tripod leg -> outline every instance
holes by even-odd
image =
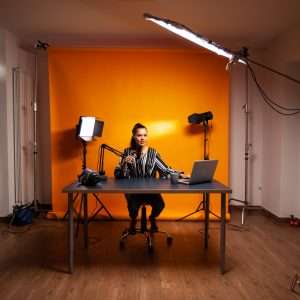
[[[83,200],[83,195],[81,196],[80,205],[80,209],[78,214],[77,215],[78,219],[77,221],[76,234],[76,238],[78,238],[79,226],[80,222],[82,218],[81,217],[82,206]],[[74,204],[74,201],[73,202]]]
[[[205,195],[203,195],[203,199],[200,203],[195,211],[183,217],[180,217],[182,218],[175,220],[178,221],[179,221],[192,215],[202,210],[205,210]]]
[[[96,194],[94,192],[93,194],[96,199],[100,204],[101,206],[94,215],[90,217],[89,221],[93,220],[96,216],[98,213],[99,211],[100,213],[101,209],[104,209],[108,215],[111,219],[111,220],[115,220],[114,219],[107,209]]]
[[[299,278],[298,274],[296,274],[292,282],[292,284],[290,288],[291,292],[292,290],[293,292],[296,285],[297,284],[299,284],[300,286],[300,276]]]

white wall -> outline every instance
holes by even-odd
[[[30,77],[33,72],[34,60],[34,56],[30,49],[26,49],[12,34],[5,30],[0,30],[0,37],[1,41],[0,45],[0,62],[1,66],[5,71],[5,75],[0,77],[1,92],[1,110],[0,114],[1,118],[1,134],[0,157],[0,183],[1,187],[0,210],[0,216],[6,216],[12,212],[12,208],[16,201],[15,196],[14,152],[13,119],[13,92],[12,69],[17,67]],[[27,82],[28,86],[25,90],[30,90],[30,81]],[[33,198],[29,198],[26,202],[30,202]],[[26,148],[30,148],[28,144]]]
[[[265,116],[264,121],[264,151],[263,155],[264,167],[264,190],[262,200],[262,205],[271,212],[280,217],[287,217],[292,214],[300,218],[300,193],[299,189],[300,175],[300,136],[299,132],[300,124],[300,114],[293,116],[282,116],[271,111],[264,105],[264,112]],[[300,80],[300,23],[291,30],[281,35],[273,44],[267,54],[266,61],[271,67],[281,72]],[[265,83],[273,87],[270,90],[270,97],[275,100],[284,107],[300,108],[300,85],[276,75],[269,75]],[[268,171],[268,165],[272,171]]]
[[[4,216],[8,213],[9,209],[9,203],[10,197],[8,179],[8,165],[7,160],[8,156],[7,125],[7,114],[6,91],[6,77],[7,77],[5,49],[5,31],[0,29],[0,134],[1,138],[0,149],[0,202],[0,216]]]
[[[250,205],[260,205],[279,217],[288,217],[292,214],[300,218],[300,136],[299,132],[300,126],[300,114],[293,116],[282,116],[272,110],[263,100],[251,78],[249,76],[249,143],[251,143],[250,152],[247,199]],[[241,64],[233,68],[231,72],[230,99],[230,185],[233,190],[231,197],[245,201],[244,167],[245,119],[242,108],[245,102],[245,69]],[[263,51],[249,51],[251,59],[271,68],[291,76],[299,80],[300,76],[300,24],[281,36],[271,45],[269,50]],[[253,67],[259,82],[269,97],[277,103],[285,107],[300,108],[300,85],[292,82],[270,71],[257,66]],[[242,204],[233,200],[232,204]]]

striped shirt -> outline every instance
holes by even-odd
[[[119,164],[115,169],[114,174],[116,178],[134,178],[138,177],[139,178],[156,177],[157,171],[160,178],[170,178],[170,173],[175,172],[179,172],[174,170],[165,164],[158,152],[154,149],[149,147],[147,153],[139,158],[135,158],[131,164],[127,163],[122,171],[121,166],[124,160],[128,156],[132,156],[136,157],[135,150],[128,148],[125,149],[121,158]]]

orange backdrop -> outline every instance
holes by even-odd
[[[87,144],[87,167],[96,170],[97,166],[99,148],[103,142],[121,151],[129,145],[133,125],[138,122],[147,126],[149,135],[148,145],[158,150],[165,162],[175,169],[183,170],[187,173],[191,172],[193,161],[197,159],[203,159],[204,146],[203,125],[191,125],[186,118],[193,113],[213,112],[213,120],[207,133],[209,158],[220,160],[214,177],[226,185],[228,181],[228,125],[229,93],[228,74],[225,70],[226,60],[213,54],[204,54],[197,50],[151,49],[113,49],[49,48],[49,68],[52,148],[52,198],[53,208],[59,216],[67,211],[67,195],[62,193],[62,188],[76,179],[81,172],[82,162],[82,145],[75,137],[75,128],[80,116],[94,116],[104,121],[104,130],[101,138]],[[161,215],[160,219],[176,219],[194,211],[201,201],[203,195],[175,195],[169,194],[164,196],[166,207]],[[129,218],[124,195],[103,194],[99,196],[114,218]],[[106,150],[104,166],[107,176],[113,177],[113,172],[120,159],[114,154]],[[211,202],[211,209],[218,214],[220,210],[219,196],[214,195]],[[89,197],[89,212],[97,210],[97,203],[94,197]],[[202,211],[189,218],[193,219],[201,217]],[[101,214],[105,216],[102,209]]]

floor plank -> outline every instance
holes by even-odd
[[[172,221],[160,221],[159,226],[173,235],[173,244],[168,246],[165,237],[157,235],[154,238],[154,253],[149,256],[144,237],[139,235],[129,237],[124,250],[119,250],[119,237],[128,223],[123,221],[92,221],[89,226],[89,234],[90,246],[88,250],[84,248],[83,229],[81,225],[78,239],[74,239],[74,275],[67,274],[67,222],[37,219],[31,226],[15,227],[7,228],[7,224],[0,223],[1,236],[0,241],[0,299],[139,299],[144,300],[175,299],[300,299],[300,287],[296,286],[295,293],[288,291],[294,275],[300,271],[300,228],[293,227],[288,224],[278,222],[262,213],[249,212],[246,221],[245,230],[234,230],[237,228],[227,224],[226,237],[226,273],[221,276],[219,268],[220,226],[219,222],[210,222],[209,248],[205,251],[204,240],[203,222],[187,221],[176,222]],[[238,212],[234,212],[232,222],[238,223],[240,217]]]

